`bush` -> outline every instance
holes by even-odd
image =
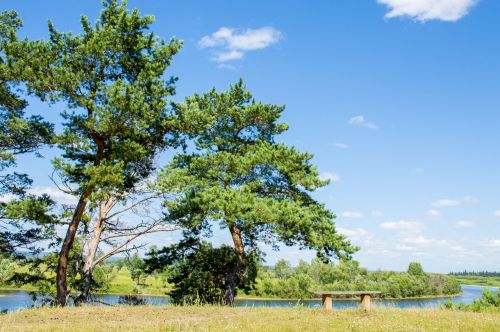
[[[232,248],[227,246],[223,246],[219,248],[214,248],[209,244],[202,242],[196,250],[174,264],[170,271],[168,281],[176,285],[170,294],[173,303],[182,305],[199,304],[225,304],[225,293],[228,286],[226,278],[228,274],[239,262],[239,257],[236,251]],[[242,268],[236,277],[236,284],[239,289],[248,289],[254,284],[256,273],[256,261],[254,255],[250,254],[245,256]]]

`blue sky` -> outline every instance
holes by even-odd
[[[129,1],[129,6],[156,17],[153,31],[166,39],[174,36],[186,42],[167,74],[179,77],[176,99],[215,87],[224,89],[242,77],[258,100],[287,105],[284,118],[291,128],[280,140],[316,155],[314,161],[322,175],[333,180],[331,184],[314,195],[337,214],[337,227],[362,248],[355,257],[364,267],[401,270],[411,261],[421,261],[426,270],[440,272],[468,269],[497,270],[500,265],[500,178],[499,133],[500,112],[500,2],[493,0],[422,0],[298,1]],[[0,4],[2,10],[16,9],[26,24],[20,34],[35,38],[47,38],[47,19],[51,18],[58,30],[80,32],[79,17],[84,14],[95,20],[100,10],[100,1],[66,1],[19,1]],[[50,186],[50,152],[45,160],[22,158],[19,166],[34,175],[36,189],[58,195]],[[267,251],[269,264],[282,257],[296,263],[298,259],[310,259],[314,254],[283,247],[280,252]],[[56,122],[62,105],[50,107],[30,98],[30,110],[42,113]],[[165,234],[151,239],[152,243],[164,244],[176,238]],[[216,241],[223,242],[229,239],[223,234],[216,233]]]

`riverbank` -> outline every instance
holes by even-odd
[[[263,301],[267,300],[280,301],[317,301],[322,299],[320,298],[305,298],[301,299],[293,298],[264,297],[249,296],[243,294],[236,297],[237,300],[250,300]],[[385,300],[389,301],[406,300],[415,300],[438,299],[443,299],[459,297],[463,293],[456,293],[458,294],[448,295],[422,296],[418,297],[394,298],[374,298],[374,300]],[[114,295],[119,296],[132,295],[152,297],[163,297],[168,298],[169,296],[165,294],[159,294],[155,293],[151,294],[147,293],[121,292],[94,292],[94,294],[99,295]],[[0,291],[5,290],[17,290],[30,292],[37,290],[34,288],[26,288],[4,287],[0,287]],[[359,301],[358,296],[353,298],[335,298],[335,301]],[[473,285],[466,285],[469,286],[475,286]]]
[[[481,286],[500,287],[500,276],[452,276],[462,284],[473,285]]]
[[[322,309],[292,308],[237,308],[208,306],[204,307],[163,307],[141,306],[139,307],[93,307],[33,309],[0,315],[0,331],[108,331],[112,330],[127,331],[222,331],[389,331],[433,331],[437,330],[454,331],[497,331],[500,324],[500,312],[479,313],[429,309],[420,309],[402,310],[391,308],[378,308],[367,314],[354,309],[338,311],[326,311]]]
[[[402,300],[419,300],[442,299],[449,299],[459,297],[463,295],[461,292],[456,294],[448,295],[431,295],[415,297],[393,298],[386,298],[374,297],[373,300],[395,301]],[[318,297],[310,298],[296,299],[298,298],[288,298],[266,297],[258,297],[252,296],[240,295],[235,298],[241,300],[254,300],[259,301],[259,300],[263,301],[267,300],[278,301],[302,301],[300,302],[309,301],[321,301],[322,299]],[[339,301],[359,301],[359,297],[348,298],[336,297],[333,299],[338,302]]]

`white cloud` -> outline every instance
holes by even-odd
[[[78,199],[74,196],[65,193],[58,189],[58,188],[50,186],[38,186],[30,189],[29,192],[30,194],[37,195],[47,194],[48,195],[56,202],[62,204],[76,204]]]
[[[363,213],[355,211],[346,211],[341,213],[341,216],[347,218],[359,218],[363,217]]]
[[[378,126],[373,122],[367,121],[362,114],[351,118],[348,123],[350,124],[362,126],[371,129],[378,129]]]
[[[401,241],[405,244],[407,244],[421,247],[425,247],[444,246],[449,245],[448,241],[444,240],[439,240],[428,238],[421,236],[417,236],[415,237],[406,237],[401,239]]]
[[[479,202],[479,200],[478,199],[471,196],[466,196],[462,199],[440,199],[432,203],[433,208],[434,207],[446,207],[457,206],[465,204],[471,204]]]
[[[441,213],[438,211],[434,209],[432,209],[427,212],[427,216],[430,218],[437,218],[441,217]]]
[[[432,206],[437,207],[442,207],[457,206],[462,204],[463,203],[459,200],[447,199],[440,199],[432,203]]]
[[[330,180],[330,182],[340,182],[340,178],[336,173],[328,172],[323,172],[319,174],[319,178],[323,181],[328,180]]]
[[[492,239],[494,240],[489,240],[486,244],[487,247],[494,248],[500,248],[500,239]]]
[[[415,221],[407,220],[399,220],[401,221],[391,222],[385,222],[380,224],[379,227],[384,229],[391,230],[395,230],[399,231],[403,233],[418,233],[424,230],[425,228],[423,224]]]
[[[3,194],[5,195],[0,195],[0,203],[7,203],[15,199],[16,197],[15,195],[9,194]]]
[[[370,212],[371,216],[376,217],[382,217],[384,216],[383,212],[376,210]]]
[[[236,66],[229,64],[223,63],[219,63],[217,66],[217,68],[220,68],[232,70],[236,70],[237,68]]]
[[[337,227],[337,230],[342,234],[352,239],[357,239],[355,240],[364,239],[369,239],[372,237],[371,233],[370,233],[364,229],[360,228],[350,229],[347,228]]]
[[[409,246],[405,244],[398,244],[395,249],[395,250],[400,251],[413,251],[417,249],[414,247]]]
[[[412,173],[416,174],[420,174],[424,172],[424,169],[420,168],[414,168],[412,171]]]
[[[420,21],[434,20],[451,21],[456,21],[468,14],[470,10],[479,0],[377,0],[377,2],[387,6],[389,10],[385,17],[388,18],[392,18],[402,16],[408,16]]]
[[[344,143],[334,143],[333,146],[340,149],[346,149],[350,148],[350,146]]]
[[[237,29],[226,27],[221,27],[219,30],[209,35],[202,37],[198,43],[199,47],[204,48],[210,48],[213,52],[213,60],[217,62],[222,63],[234,60],[238,60],[243,58],[246,52],[265,48],[279,41],[282,37],[282,33],[279,31],[271,27],[264,27],[256,29],[237,30]]]
[[[474,223],[472,221],[464,220],[460,220],[455,223],[455,225],[456,227],[461,228],[468,228],[474,226]]]
[[[494,216],[499,217],[500,217],[500,210],[496,210],[495,212],[494,210]]]

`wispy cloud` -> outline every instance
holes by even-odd
[[[432,203],[433,208],[434,207],[446,207],[457,206],[465,204],[470,204],[479,202],[479,200],[478,199],[471,196],[467,196],[462,199],[440,199]]]
[[[499,217],[500,217],[500,210],[496,210],[495,212],[494,210],[494,216]]]
[[[379,227],[383,229],[401,231],[399,232],[406,233],[418,233],[422,232],[425,228],[423,224],[419,222],[410,220],[399,220],[401,221],[389,222],[385,222],[380,224]]]
[[[415,174],[420,174],[424,172],[424,169],[420,168],[413,168],[411,172]]]
[[[226,27],[221,27],[215,32],[200,39],[198,43],[199,47],[210,49],[212,54],[212,58],[215,62],[222,63],[242,59],[247,52],[262,49],[278,42],[282,37],[282,33],[271,27],[264,27],[256,29],[248,29],[242,30]]]
[[[460,220],[455,223],[455,227],[462,228],[469,228],[474,226],[474,223],[472,221],[466,220]]]
[[[324,181],[326,180],[330,180],[330,182],[340,182],[340,178],[338,174],[331,172],[323,172],[319,174],[319,178]]]
[[[333,143],[332,146],[339,149],[346,149],[350,148],[350,146],[344,143]]]
[[[348,123],[351,124],[360,126],[365,127],[371,129],[378,129],[378,127],[374,122],[368,121],[365,119],[363,115],[358,115],[351,118]]]
[[[370,212],[371,216],[376,217],[383,217],[384,215],[385,214],[381,211],[375,210]]]
[[[472,7],[479,1],[477,0],[377,0],[377,2],[387,6],[389,10],[385,17],[388,18],[392,18],[402,16],[407,16],[420,21],[434,20],[451,21],[456,21],[467,15]]]
[[[414,237],[405,237],[400,240],[404,243],[404,244],[423,247],[445,246],[449,245],[449,242],[445,240],[440,240],[428,238],[421,236],[416,236]]]
[[[356,211],[346,211],[341,213],[341,216],[347,218],[361,218],[363,217],[363,213]]]
[[[357,228],[353,229],[338,227],[337,230],[342,234],[352,239],[360,240],[362,239],[364,240],[372,238],[372,234],[366,230],[361,228]]]
[[[500,239],[495,239],[491,240],[490,239],[487,243],[486,241],[486,247],[493,248],[500,248]]]
[[[49,186],[38,186],[32,188],[28,191],[30,194],[37,195],[47,194],[49,196],[56,202],[62,204],[76,204],[78,199],[74,196],[65,193],[55,187]]]
[[[441,213],[438,210],[432,209],[427,212],[427,217],[432,218],[437,218],[441,217]]]

